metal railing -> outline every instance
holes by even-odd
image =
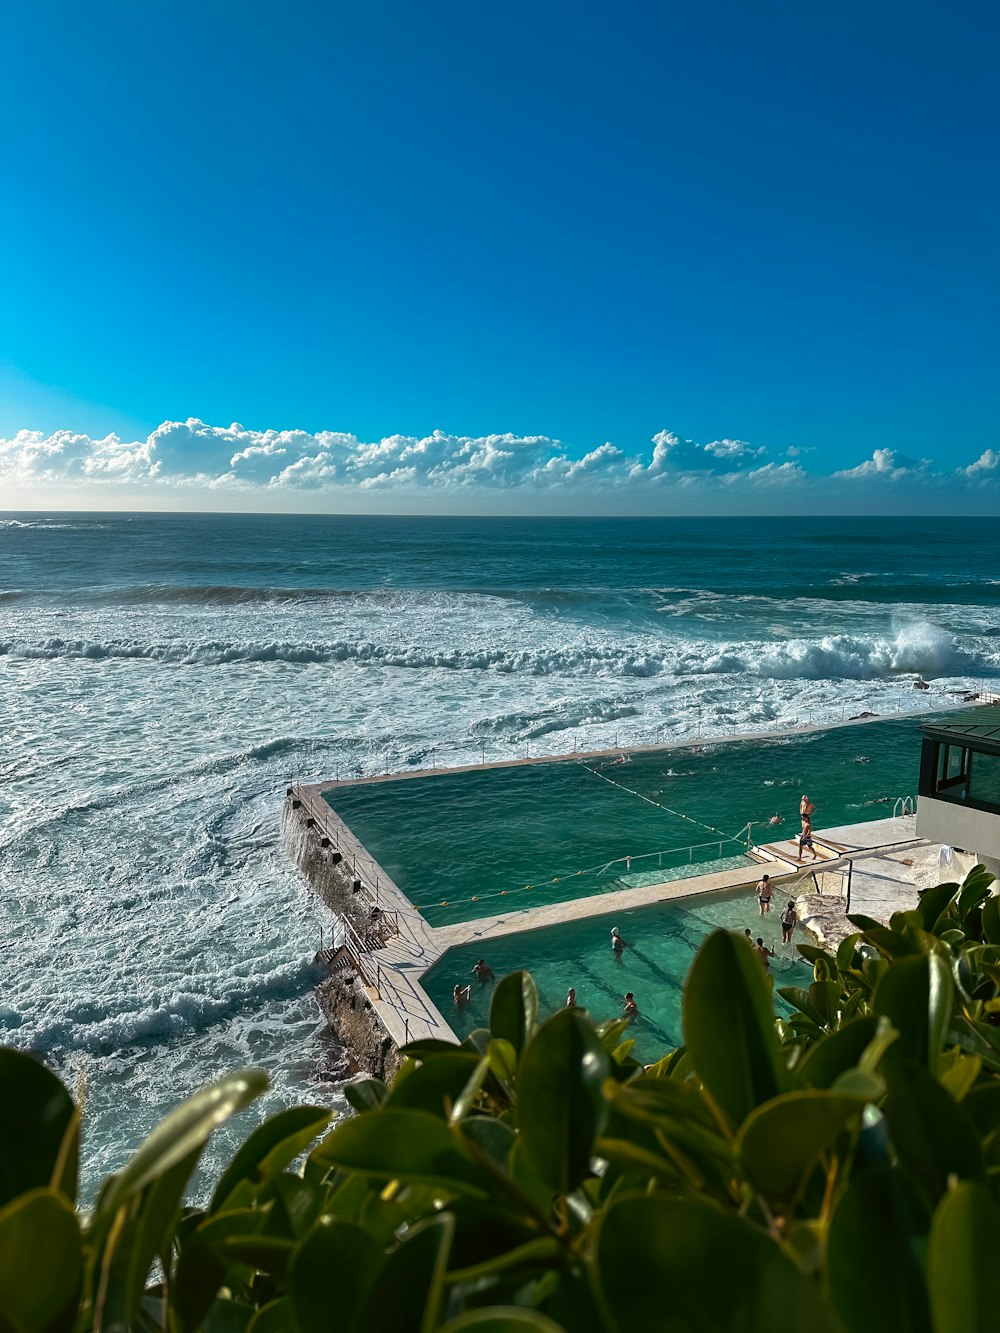
[[[916,807],[916,796],[904,796],[896,799],[893,806],[893,818],[897,818],[908,815],[914,815]]]

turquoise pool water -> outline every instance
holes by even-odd
[[[331,805],[434,926],[504,911],[566,900],[622,887],[621,878],[648,871],[678,870],[740,856],[740,844],[728,840],[753,820],[758,836],[776,836],[796,830],[799,796],[806,790],[817,804],[816,825],[821,828],[891,815],[894,798],[916,791],[921,721],[911,718],[844,727],[764,741],[742,741],[637,754],[622,763],[571,760],[342,787],[328,794]],[[777,813],[784,823],[766,831],[766,822]]]
[[[741,931],[749,925],[755,938],[760,934],[779,956],[769,962],[776,986],[808,984],[812,972],[795,951],[794,942],[806,938],[798,931],[791,946],[782,946],[779,914],[782,898],[763,920],[758,914],[754,892],[748,889],[734,893],[708,895],[673,904],[646,907],[522,933],[482,943],[474,942],[448,951],[422,980],[423,987],[461,1038],[488,1022],[492,985],[481,986],[471,973],[477,958],[484,957],[499,977],[521,968],[531,971],[538,988],[541,1014],[546,1017],[564,1004],[569,986],[576,987],[578,1004],[590,1011],[596,1021],[621,1016],[625,991],[633,990],[640,1011],[629,1032],[636,1041],[634,1055],[648,1063],[682,1042],[681,1001],[683,985],[698,945],[718,925]],[[455,983],[473,983],[470,1004],[457,1009],[451,997]],[[630,946],[617,962],[610,945],[611,926],[617,926]]]

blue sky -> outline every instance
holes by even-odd
[[[1000,21],[993,5],[738,3],[449,3],[265,4],[250,0],[95,0],[90,4],[13,0],[0,11],[5,111],[0,129],[5,205],[0,212],[0,507],[56,505],[447,510],[628,511],[755,510],[757,489],[783,488],[789,502],[872,509],[999,508],[997,102],[993,64]]]

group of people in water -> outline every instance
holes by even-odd
[[[802,827],[799,843],[799,860],[803,860],[802,851],[808,847],[815,861],[819,857],[813,845],[812,818],[816,808],[807,794],[802,795],[799,811]],[[764,873],[755,890],[761,919],[772,910],[773,888],[769,874]],[[795,900],[789,899],[780,916],[783,946],[791,944],[797,919]],[[743,935],[757,954],[764,968],[768,969],[772,958],[776,957],[776,951],[766,944],[761,935],[754,940],[751,928],[745,928]],[[631,947],[616,925],[611,930],[611,948],[615,962],[622,963],[625,949]],[[495,973],[483,959],[479,959],[472,970],[480,985],[495,981]],[[472,985],[455,984],[453,996],[456,1006],[463,1007],[471,998]],[[633,991],[624,994],[623,1016],[634,1019],[639,1011]],[[576,989],[569,987],[564,1007],[577,1007]]]

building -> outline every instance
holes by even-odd
[[[951,723],[924,726],[919,777],[916,831],[921,837],[975,854],[976,859],[1000,880],[1000,722]]]

